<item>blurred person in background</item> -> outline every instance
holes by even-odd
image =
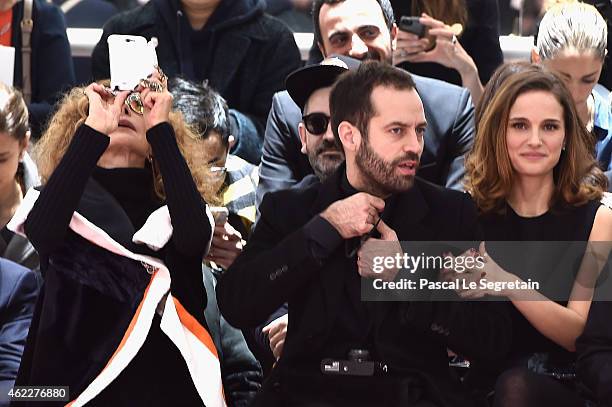
[[[580,119],[588,131],[592,134],[595,154],[609,181],[608,189],[612,191],[612,113],[610,102],[593,90],[601,74],[605,58],[607,57],[607,24],[595,7],[579,2],[566,2],[551,7],[546,13],[540,24],[536,47],[532,52],[532,60],[537,63],[541,63],[561,77],[572,95]]]
[[[150,0],[149,2],[133,10],[117,15],[105,25],[103,34],[92,54],[93,77],[97,80],[110,77],[107,38],[112,34],[123,34],[144,36],[149,40],[153,37],[158,38],[157,55],[160,67],[171,77],[179,75],[189,80],[200,82],[207,79],[209,84],[224,97],[230,108],[231,134],[236,138],[232,153],[254,164],[258,164],[261,158],[265,121],[271,106],[273,94],[283,88],[284,77],[302,64],[300,54],[291,31],[280,21],[264,14],[265,2],[261,0]]]
[[[286,24],[293,32],[304,33],[311,33],[313,29],[312,19],[310,13],[312,6],[313,0],[267,0],[266,12],[278,18]]]
[[[193,128],[198,137],[190,142],[189,147],[193,155],[202,155],[198,162],[217,170],[211,173],[210,181],[220,200],[208,203],[221,205],[229,209],[229,218],[224,222],[220,223],[216,221],[211,247],[205,259],[208,263],[203,266],[203,275],[208,301],[205,312],[207,322],[218,350],[225,392],[229,406],[248,406],[261,386],[262,380],[261,367],[247,346],[250,335],[243,336],[242,332],[228,324],[219,311],[215,294],[216,279],[218,274],[229,267],[241,252],[244,245],[254,219],[255,184],[251,175],[256,173],[256,167],[240,158],[228,153],[234,138],[230,135],[228,107],[222,97],[205,83],[201,85],[179,78],[173,78],[169,84],[173,97],[173,106],[176,111],[181,113],[186,123]]]
[[[39,259],[38,255],[28,240],[22,236],[12,232],[5,226],[13,216],[28,190],[39,184],[37,168],[27,153],[30,137],[27,107],[19,91],[0,83],[0,241],[0,256],[18,263],[32,270],[39,269]]]
[[[28,106],[30,124],[33,138],[38,139],[44,130],[45,125],[53,109],[53,105],[58,101],[62,93],[74,85],[75,79],[70,47],[66,32],[66,26],[63,15],[58,6],[43,0],[0,0],[0,45],[14,47],[15,53],[13,84],[9,84],[21,89]],[[24,41],[24,31],[30,42],[31,54],[29,60],[23,58]],[[25,21],[25,11],[26,5],[31,5],[31,24]],[[31,29],[31,35],[26,34]]]
[[[610,50],[612,46],[612,0],[584,0],[584,2],[595,6],[597,9],[607,22],[608,30],[607,47],[608,55],[610,55]],[[603,70],[599,80],[599,83],[606,87],[607,91],[612,91],[612,57],[607,57],[605,61]]]
[[[219,196],[218,204],[227,208],[229,213],[227,221],[215,227],[211,248],[206,259],[214,262],[223,269],[227,269],[242,250],[243,245],[248,237],[255,219],[255,193],[257,185],[257,167],[229,152],[235,141],[230,132],[229,113],[225,100],[206,83],[201,85],[180,78],[170,79],[169,85],[174,97],[173,104],[175,110],[182,113],[185,120],[199,136],[193,147],[193,153],[205,155],[203,159],[214,170],[211,174],[211,184]]]
[[[110,2],[105,0],[53,0],[53,2],[59,6],[64,14],[67,26],[71,28],[92,28],[99,29],[113,16],[119,12],[118,8]]]
[[[494,70],[504,61],[499,41],[499,12],[497,0],[413,0],[411,1],[392,1],[396,22],[399,26],[396,47],[393,54],[393,63],[415,74],[435,78],[468,88],[476,105],[479,100],[483,85],[487,83]],[[402,16],[420,16],[420,21],[427,29],[424,37],[402,30],[400,22]]]

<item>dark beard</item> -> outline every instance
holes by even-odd
[[[416,153],[410,152],[403,156],[396,159],[391,162],[387,162],[372,150],[366,137],[364,137],[363,142],[356,155],[356,165],[360,170],[370,192],[374,195],[382,197],[406,191],[412,187],[414,183],[414,176],[398,176],[395,172],[396,167],[403,161],[412,160],[416,161],[418,169],[419,157]]]
[[[344,160],[343,154],[342,150],[338,148],[334,141],[323,140],[314,153],[310,152],[308,154],[308,158],[311,166],[316,176],[322,181],[334,173],[339,166]],[[340,153],[339,157],[320,156],[323,153],[332,151]]]

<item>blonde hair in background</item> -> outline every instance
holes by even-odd
[[[448,25],[459,24],[465,29],[468,19],[467,7],[465,1],[466,0],[415,0],[412,4],[412,13],[416,16],[425,13],[436,19],[441,21]]]
[[[564,1],[549,8],[540,23],[537,41],[537,49],[541,59],[551,59],[564,50],[576,50],[581,53],[592,51],[602,60],[606,57],[607,39],[607,25],[604,19],[594,6],[576,1]]]
[[[75,87],[65,95],[42,137],[36,144],[33,151],[34,157],[38,167],[42,183],[45,184],[61,160],[68,148],[76,131],[85,121],[88,115],[88,99],[83,93],[84,87]],[[197,187],[204,200],[211,205],[219,205],[221,201],[213,187],[210,181],[211,177],[205,156],[195,153],[193,147],[198,136],[185,123],[180,113],[170,112],[169,122],[174,130],[178,146],[187,163]],[[159,165],[153,156],[153,171],[155,193],[160,199],[165,199],[165,193]],[[102,83],[108,85],[108,81]]]

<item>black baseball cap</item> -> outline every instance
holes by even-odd
[[[356,70],[360,65],[362,61],[343,55],[333,55],[323,60],[320,64],[307,66],[296,70],[289,74],[285,82],[286,88],[290,96],[303,112],[306,103],[311,94],[317,90],[326,87],[332,86],[340,75],[349,70]]]

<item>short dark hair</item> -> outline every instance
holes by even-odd
[[[341,75],[332,90],[330,97],[330,109],[332,130],[337,144],[341,146],[338,130],[339,123],[346,121],[357,127],[364,137],[366,137],[370,120],[376,113],[371,98],[373,90],[379,86],[389,87],[399,90],[410,90],[415,89],[415,83],[409,73],[386,63],[378,61],[368,61],[361,64],[357,70],[347,72]]]
[[[182,78],[172,78],[169,82],[169,88],[173,96],[173,108],[182,114],[186,123],[196,131],[198,135],[205,139],[209,136],[211,131],[217,132],[221,137],[222,144],[226,147],[229,147],[230,126],[228,106],[225,100],[205,82],[198,84]]]
[[[324,4],[332,5],[346,1],[347,0],[313,0],[312,12],[314,28],[314,38],[317,43],[323,43],[320,27],[319,17],[321,8]],[[390,32],[395,21],[394,16],[393,9],[390,0],[376,0],[380,6],[387,26]]]

